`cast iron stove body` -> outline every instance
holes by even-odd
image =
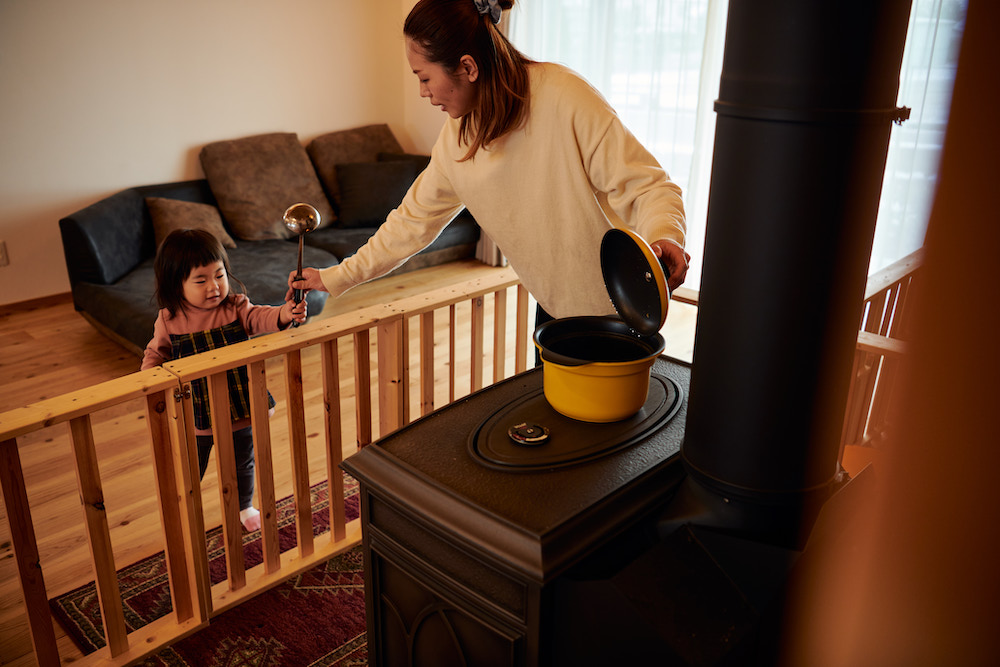
[[[648,402],[635,417],[612,424],[591,424],[564,418],[548,406],[542,393],[542,368],[527,372],[472,395],[403,428],[347,460],[342,466],[359,480],[366,564],[369,657],[372,665],[558,665],[564,652],[559,645],[563,580],[609,552],[625,554],[633,533],[647,531],[684,475],[679,460],[689,367],[660,357],[654,365]],[[550,433],[543,443],[515,444],[507,430],[522,423],[543,425]]]

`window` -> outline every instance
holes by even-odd
[[[626,125],[655,156],[684,191],[692,266],[685,286],[697,289],[700,276],[715,125],[714,102],[718,97],[728,0],[546,0],[517,3],[510,16],[510,40],[530,58],[563,63],[581,74],[604,94]],[[898,103],[912,109],[911,120],[893,128],[870,271],[875,271],[917,249],[923,242],[947,117],[964,12],[964,0],[913,0]]]

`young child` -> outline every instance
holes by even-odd
[[[171,232],[162,242],[155,257],[156,296],[160,310],[155,324],[153,337],[145,349],[141,369],[149,369],[167,361],[242,341],[256,334],[283,330],[294,321],[303,322],[306,316],[306,302],[296,304],[289,299],[281,307],[253,305],[245,294],[245,286],[230,274],[228,255],[219,241],[211,234],[201,230],[183,229]],[[242,367],[228,371],[232,424],[242,525],[249,532],[260,528],[259,511],[251,505],[254,488],[254,455],[250,411],[247,369]],[[200,474],[203,479],[213,444],[206,378],[191,383]],[[240,287],[240,294],[231,292],[230,279]],[[269,407],[274,408],[274,399],[268,394]]]

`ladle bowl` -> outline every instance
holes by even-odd
[[[302,279],[303,247],[303,236],[317,228],[321,221],[321,216],[317,209],[308,203],[296,203],[286,209],[283,219],[287,229],[298,235],[298,255],[296,280]],[[296,288],[294,292],[294,301],[297,305],[305,297],[302,288]],[[297,327],[299,323],[295,321],[292,327]]]

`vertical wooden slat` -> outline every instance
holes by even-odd
[[[478,297],[472,300],[471,341],[471,391],[477,391],[483,387],[484,312],[484,301],[482,297]]]
[[[297,541],[300,556],[309,556],[314,550],[311,498],[309,478],[309,462],[306,443],[301,354],[299,350],[291,350],[285,354],[285,371],[288,424],[292,464],[293,492],[295,497]]]
[[[229,587],[234,591],[243,588],[246,583],[245,562],[242,541],[242,526],[239,519],[240,510],[233,439],[227,375],[225,370],[208,376],[208,385],[210,412],[219,483],[220,503],[223,519],[223,530]]]
[[[516,338],[515,361],[515,373],[519,373],[524,372],[527,368],[527,354],[529,343],[528,313],[529,299],[528,291],[519,283],[516,288]]]
[[[863,429],[863,423],[861,416],[864,407],[863,382],[866,373],[865,366],[865,360],[868,355],[860,350],[856,350],[852,368],[851,381],[849,386],[845,418],[840,447],[840,453],[838,457],[838,461],[842,460],[845,446],[849,444],[855,444],[860,440]]]
[[[906,339],[910,337],[910,331],[911,309],[907,307],[911,296],[911,290],[914,279],[916,279],[916,273],[899,282],[898,282],[894,316],[891,326],[886,335],[890,337]]]
[[[878,440],[883,438],[886,432],[889,413],[889,401],[896,383],[898,371],[898,360],[883,356],[875,390],[873,394],[864,436],[869,440]]]
[[[98,598],[103,619],[107,645],[112,657],[119,655],[128,649],[127,632],[111,541],[90,418],[89,414],[70,420],[70,430],[75,459],[80,496],[84,507],[85,519],[95,574]]]
[[[174,399],[165,390],[146,396],[146,413],[151,442],[153,467],[165,540],[165,559],[173,610],[179,624],[194,616],[194,601],[192,597],[192,582],[185,553],[185,537],[182,522],[184,499],[178,491],[178,471],[175,467],[175,461],[171,448],[170,423],[167,417],[167,402]]]
[[[506,351],[507,293],[505,288],[494,293],[494,322],[493,379],[494,383],[501,381],[505,376]]]
[[[898,360],[889,355],[858,349],[855,356],[841,445],[868,443],[884,437],[889,413],[888,404],[896,382]],[[906,337],[909,315],[907,305],[910,289],[920,267],[909,265],[908,273],[890,282],[881,274],[869,279],[869,286],[873,283],[880,288],[867,293],[860,327],[861,331],[896,339]]]
[[[371,366],[370,357],[370,330],[358,331],[353,337],[354,347],[355,387],[357,431],[357,443],[359,450],[372,442]]]
[[[40,667],[56,667],[60,662],[39,555],[16,439],[0,441],[0,485],[3,495],[14,554],[17,564],[35,659]]]
[[[410,370],[410,356],[409,352],[410,330],[410,318],[402,315],[400,323],[400,336],[401,338],[399,350],[401,354],[401,385],[402,394],[401,398],[402,402],[402,420],[399,426],[409,423],[411,419],[410,408],[410,383],[411,379]]]
[[[185,505],[185,517],[187,524],[187,535],[193,582],[196,590],[196,601],[199,606],[199,620],[207,620],[212,610],[211,582],[209,569],[205,526],[200,483],[193,409],[193,403],[190,383],[185,383],[182,388],[180,404],[176,400],[169,403],[171,417],[174,421],[174,437],[177,444],[177,453],[182,488],[187,501]]]
[[[339,466],[343,459],[343,441],[341,427],[340,387],[339,374],[338,340],[334,338],[321,343],[321,359],[324,402],[324,422],[327,446],[327,466],[331,539],[336,542],[346,538],[346,521],[343,478]]]
[[[280,569],[280,547],[278,537],[276,499],[274,483],[274,473],[273,452],[269,420],[269,407],[266,374],[266,365],[264,361],[257,361],[249,364],[248,371],[251,418],[254,441],[255,473],[255,489],[259,499],[261,518],[262,555],[265,572],[270,574]]]
[[[434,368],[434,310],[422,314],[420,318],[420,377],[421,381],[420,398],[420,409],[421,415],[425,415],[434,410],[434,381],[435,377]]]
[[[881,364],[881,356],[873,353],[863,352],[860,376],[857,380],[858,384],[858,394],[855,400],[855,408],[859,411],[855,416],[855,432],[858,442],[864,440],[867,427],[870,408],[875,391]],[[892,317],[887,307],[891,296],[891,285],[872,297],[869,301],[868,315],[865,325],[865,330],[874,333],[881,333]]]
[[[885,308],[887,296],[887,290],[883,290],[870,299],[869,304],[868,318],[865,324],[865,330],[874,333],[880,333],[883,321],[886,319],[885,314]]]
[[[403,317],[379,322],[378,329],[379,425],[379,437],[384,437],[404,424],[405,389],[404,384],[404,360]]]
[[[455,304],[450,304],[449,309],[449,382],[448,403],[454,402],[456,394],[456,383],[457,379],[456,360],[457,313]]]

